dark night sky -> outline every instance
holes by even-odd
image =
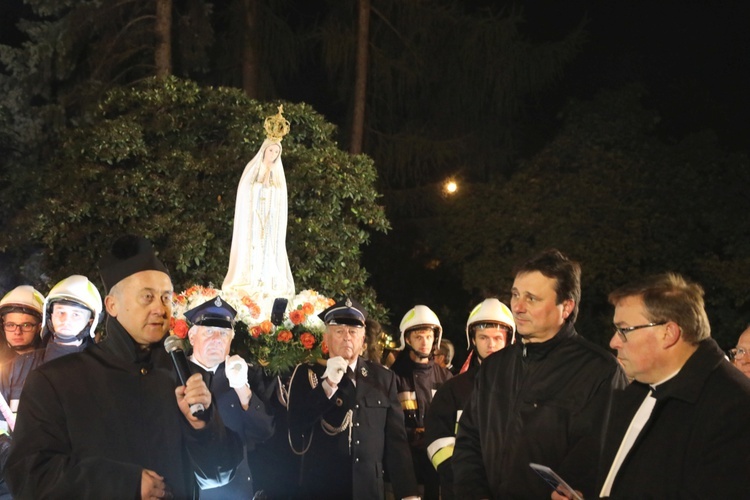
[[[645,104],[659,109],[664,120],[663,131],[667,136],[678,136],[708,127],[715,130],[723,144],[732,148],[747,149],[747,139],[750,135],[747,116],[750,111],[750,31],[746,28],[750,15],[750,3],[737,0],[708,1],[646,0],[619,1],[605,0],[525,0],[520,2],[527,20],[525,32],[533,41],[555,40],[586,18],[590,40],[579,57],[567,70],[559,92],[560,96],[590,97],[598,88],[615,86],[624,81],[637,79],[646,84],[649,94]],[[14,26],[20,14],[29,10],[20,0],[3,0],[0,4],[0,43],[15,43],[19,35]],[[313,87],[294,90],[282,85],[283,91],[295,95],[281,96],[292,100],[306,99],[316,106]],[[324,3],[317,0],[303,0],[291,4],[297,15],[310,14]],[[488,0],[464,0],[466,6],[479,8],[496,7],[508,3]],[[317,107],[325,108],[328,95],[324,92]],[[334,110],[319,109],[333,120]]]

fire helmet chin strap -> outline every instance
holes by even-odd
[[[415,354],[419,359],[425,359],[430,358],[432,354],[431,353],[427,354],[424,354],[420,352],[415,349],[407,342],[405,342],[405,347]]]

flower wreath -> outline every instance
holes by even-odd
[[[232,349],[244,357],[248,362],[260,364],[270,375],[278,375],[289,371],[299,363],[308,362],[321,358],[328,352],[323,342],[324,325],[318,316],[320,312],[332,305],[334,301],[312,290],[304,290],[289,301],[280,324],[274,325],[270,319],[270,305],[273,300],[264,300],[260,304],[244,291],[235,289],[221,290],[208,286],[194,285],[174,296],[173,316],[170,322],[170,333],[186,340],[189,327],[184,315],[185,312],[209,300],[219,296],[236,310],[235,338]]]

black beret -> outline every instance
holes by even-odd
[[[145,238],[136,235],[128,234],[117,239],[111,249],[110,254],[102,258],[99,264],[99,269],[102,281],[107,292],[118,283],[127,277],[142,271],[153,270],[159,271],[169,275],[168,269],[158,258],[150,241]]]

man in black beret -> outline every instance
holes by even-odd
[[[158,259],[148,239],[128,235],[119,239],[108,256],[100,262],[101,277],[108,292],[104,302],[108,315],[105,340],[82,352],[57,359],[31,373],[22,394],[13,444],[7,467],[6,477],[15,498],[189,498],[197,494],[197,482],[217,484],[228,481],[234,468],[241,458],[242,448],[235,434],[225,428],[212,402],[211,394],[199,373],[191,376],[183,387],[178,384],[171,361],[163,346],[172,311],[172,285],[167,269]],[[194,417],[188,408],[194,404],[202,404],[206,409],[203,420]]]
[[[193,371],[202,373],[219,409],[226,426],[242,437],[244,445],[248,451],[254,450],[256,443],[269,439],[274,433],[274,420],[264,401],[259,395],[264,390],[261,370],[248,364],[240,355],[229,356],[230,346],[235,334],[234,327],[236,311],[219,296],[185,312],[185,317],[191,325],[187,335],[194,350],[189,360],[193,363]],[[235,476],[227,485],[201,490],[201,500],[244,500],[254,497],[253,478],[247,459],[242,459]]]
[[[333,305],[319,315],[326,325],[324,339],[330,352],[326,365],[298,365],[290,382],[289,399],[290,444],[299,453],[304,453],[303,467],[299,491],[295,498],[357,499],[384,498],[384,473],[387,468],[396,498],[417,498],[418,491],[407,440],[403,414],[396,392],[396,381],[392,372],[378,364],[361,358],[365,333],[366,310],[358,303],[348,298]]]

